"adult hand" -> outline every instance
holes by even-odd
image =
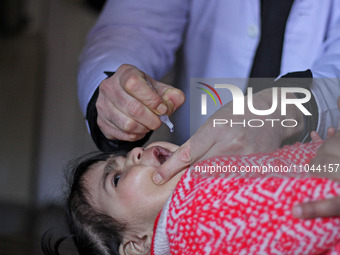
[[[325,142],[319,148],[315,158],[311,160],[310,164],[311,168],[312,166],[316,169],[319,166],[326,166],[331,172],[329,171],[325,173],[323,172],[320,173],[316,172],[318,176],[332,179],[335,181],[340,182],[340,131],[335,132],[335,128],[329,128],[327,134],[327,138]],[[327,217],[340,216],[340,196],[333,198],[304,203],[298,205],[294,207],[292,212],[295,217],[307,219],[321,217]],[[320,141],[321,139],[319,135],[316,132],[312,132],[311,136],[314,141]],[[340,97],[338,103],[340,110]]]
[[[184,103],[185,97],[182,91],[166,84],[156,81],[134,66],[125,64],[119,67],[113,76],[103,81],[99,87],[99,93],[96,105],[98,115],[97,122],[103,134],[109,139],[116,139],[128,141],[134,141],[142,139],[148,131],[157,129],[161,124],[158,115],[166,114],[170,115],[180,107]],[[147,80],[154,86],[158,93],[152,90],[145,80]]]
[[[253,114],[247,110],[243,116],[237,116],[232,114],[232,102],[230,102],[212,115],[198,130],[190,139],[186,142],[159,168],[154,172],[153,179],[156,184],[164,183],[177,173],[191,164],[214,156],[227,155],[244,155],[256,152],[268,152],[278,148],[283,140],[294,135],[299,134],[302,130],[303,116],[301,112],[291,105],[287,106],[287,114],[284,118],[297,120],[298,124],[295,128],[282,127],[279,122],[275,122],[274,127],[272,122],[267,122],[261,127],[252,127],[248,125],[243,126],[239,124],[231,127],[230,125],[218,125],[213,128],[213,123],[214,119],[233,119],[234,124],[236,122],[240,123],[252,119],[281,119],[280,109],[277,109],[273,114],[264,116],[258,116]],[[254,107],[259,110],[263,110],[271,108],[272,102],[272,89],[266,89],[253,95]],[[279,101],[278,105],[281,105]]]
[[[340,182],[340,131],[338,131],[332,136],[327,138],[324,144],[321,145],[317,153],[315,158],[310,162],[310,166],[314,166],[315,170],[319,166],[325,166],[333,172],[319,173],[317,175],[325,178],[329,178],[334,180]],[[321,200],[301,204],[294,207],[292,212],[295,217],[308,219],[312,218],[323,217],[327,217],[340,216],[340,196],[329,199]]]

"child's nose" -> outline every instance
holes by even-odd
[[[131,150],[130,154],[131,160],[132,158],[133,163],[135,163],[135,164],[140,162],[142,154],[143,154],[144,150],[142,147],[138,147],[134,148],[133,150]]]

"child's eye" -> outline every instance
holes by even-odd
[[[117,187],[120,177],[120,174],[115,174],[113,178],[113,182],[115,187]]]

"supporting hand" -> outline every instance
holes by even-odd
[[[250,111],[246,111],[245,115],[241,116],[232,115],[232,102],[230,102],[212,115],[187,142],[182,145],[162,166],[155,171],[154,176],[154,182],[158,184],[164,183],[177,173],[191,164],[214,156],[229,155],[244,155],[256,152],[268,152],[278,148],[283,140],[302,131],[303,116],[301,112],[297,111],[295,107],[288,107],[286,117],[292,119],[296,119],[299,124],[293,128],[281,127],[274,127],[267,125],[260,128],[247,126],[238,125],[232,127],[224,125],[220,125],[213,127],[213,120],[218,119],[233,118],[237,123],[242,120],[266,118],[273,119],[278,119],[281,117],[279,109],[269,116],[255,116]],[[267,89],[254,94],[254,106],[258,109],[270,109],[272,100],[272,93],[271,89]]]
[[[332,127],[328,129],[326,141],[321,145],[317,153],[315,158],[310,162],[310,166],[314,165],[314,169],[318,166],[326,166],[326,169],[333,169],[331,172],[321,173],[316,172],[319,176],[332,179],[336,181],[340,182],[340,130],[336,132],[334,128]],[[330,199],[321,200],[305,203],[298,205],[293,208],[293,214],[295,217],[309,219],[309,218],[326,217],[340,216],[340,196]],[[312,132],[311,134],[313,141],[320,141],[321,139],[319,135],[315,132]],[[338,99],[338,106],[340,110],[340,96]]]

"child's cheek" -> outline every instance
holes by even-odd
[[[122,178],[122,182],[119,184],[122,184],[120,188],[124,190],[123,195],[125,199],[138,199],[142,196],[144,197],[148,192],[148,191],[154,184],[152,181],[152,171],[149,170],[151,169],[146,169],[146,167],[135,167],[132,169],[130,169],[128,173]]]

